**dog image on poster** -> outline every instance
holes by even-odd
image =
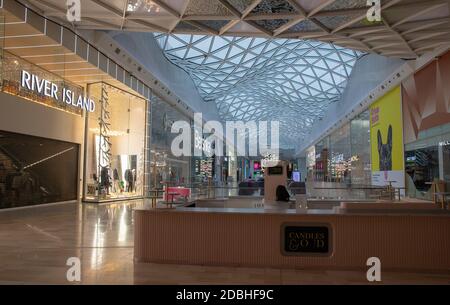
[[[382,171],[392,171],[392,162],[393,134],[392,125],[389,125],[387,139],[387,143],[383,145],[383,139],[382,134],[380,129],[379,129],[377,134],[378,142],[379,164],[379,170]]]

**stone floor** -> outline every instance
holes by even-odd
[[[147,264],[133,263],[133,208],[148,204],[141,201],[132,202],[107,204],[101,205],[67,204],[0,212],[0,284],[69,284],[65,275],[70,267],[65,265],[68,258],[77,257],[81,260],[82,284],[367,284],[365,272],[351,271],[329,271],[289,270],[254,268],[241,268]],[[382,278],[384,284],[450,284],[450,272],[439,274],[428,274],[384,272]]]

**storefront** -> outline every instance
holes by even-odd
[[[261,161],[253,160],[251,162],[251,178],[255,180],[262,178],[263,178],[263,174],[262,170],[263,170],[261,165]]]
[[[306,152],[307,181],[325,182],[344,183],[348,185],[371,185],[371,163],[370,140],[370,119],[369,110],[366,110],[344,125],[320,141],[314,146],[310,147]]]
[[[433,188],[441,192],[448,192],[450,187],[450,114],[448,109],[450,90],[448,85],[450,78],[450,51],[425,67],[403,82],[402,87],[405,151],[405,165],[407,196],[414,198],[432,200]]]
[[[193,157],[193,182],[198,183],[206,182],[211,181],[214,179],[215,175],[215,158],[209,157]]]
[[[74,32],[35,13],[17,2],[4,2],[0,27],[2,39],[0,45],[0,209],[13,208],[60,202],[99,202],[143,197],[149,182],[145,174],[148,170],[149,146],[149,131],[150,109],[148,101],[151,95],[150,88]]]
[[[107,83],[102,82],[88,85],[89,96],[99,102],[94,112],[88,114],[86,121],[84,192],[83,200],[87,202],[93,202],[139,198],[143,198],[144,182],[144,174],[146,139],[145,129],[148,111],[148,103],[144,97],[118,88]]]
[[[183,156],[179,157],[172,155],[171,146],[173,139],[178,135],[171,132],[171,127],[174,122],[179,121],[192,122],[189,118],[159,98],[155,96],[152,100],[151,125],[152,123],[151,136],[151,149],[150,172],[150,187],[154,189],[162,189],[167,184],[173,186],[177,186],[188,185],[191,181],[191,169],[192,157],[187,157]]]
[[[361,113],[350,122],[350,131],[351,151],[350,164],[349,164],[351,172],[351,183],[357,185],[371,185],[371,163],[370,140],[370,113],[368,110]]]
[[[236,151],[234,150],[230,150],[230,152],[228,156],[227,155],[228,165],[228,173],[227,182],[230,183],[237,183],[241,174],[239,170],[238,169],[238,158],[236,155]]]
[[[86,102],[87,110],[96,102],[85,99],[83,88],[32,64],[24,59],[2,50],[1,72],[0,115],[0,209],[22,207],[49,203],[73,201],[78,200],[79,178],[81,159],[81,148],[83,144],[83,111],[83,106],[67,101],[61,92],[69,92],[72,99],[81,99]]]
[[[450,183],[450,123],[444,125],[429,129],[425,132],[420,132],[417,140],[411,143],[405,144],[405,166],[408,197],[432,200],[432,186],[435,182],[440,189],[437,191],[445,191],[449,189]]]
[[[79,180],[83,177],[83,201],[94,202],[119,199],[142,198],[144,186],[144,168],[146,141],[147,99],[131,90],[124,90],[104,82],[87,85],[87,94],[82,86],[77,85],[8,52],[3,52],[1,89],[2,93],[2,122],[0,126],[0,207],[7,208],[75,200],[79,199]]]

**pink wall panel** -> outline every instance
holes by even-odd
[[[361,269],[366,269],[366,262],[369,257],[376,256],[381,259],[383,269],[450,271],[450,217],[444,216],[371,215],[366,216],[352,215],[312,215],[221,213],[157,211],[136,211],[135,224],[135,260],[144,262],[208,265],[292,268]],[[284,256],[281,252],[281,225],[287,222],[300,222],[327,223],[331,225],[333,230],[334,254],[330,257],[310,257]]]
[[[405,143],[409,143],[417,140],[419,132],[434,127],[450,122],[450,52],[444,55],[413,75],[402,83],[403,101],[404,131]]]

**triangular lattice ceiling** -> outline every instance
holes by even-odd
[[[225,120],[238,120],[249,121],[276,120],[280,121],[281,131],[280,141],[284,148],[292,147],[308,133],[314,120],[322,117],[330,103],[337,101],[346,85],[347,80],[360,53],[327,43],[309,40],[267,39],[263,38],[231,37],[173,34],[155,34],[156,39],[168,58],[190,74],[204,99],[216,102],[221,116]]]

